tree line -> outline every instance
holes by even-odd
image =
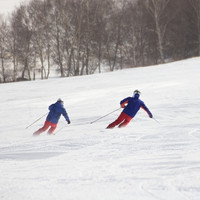
[[[105,70],[110,71],[131,67],[146,66],[174,61],[200,55],[200,0],[42,0],[32,0],[26,5],[22,4],[12,12],[8,18],[0,17],[0,83],[24,80],[34,80],[37,78],[48,79],[51,73],[54,68],[61,77],[66,77],[91,74],[95,72],[100,73]]]

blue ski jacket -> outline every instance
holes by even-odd
[[[152,114],[146,106],[143,101],[142,102],[139,98],[140,95],[138,94],[136,94],[132,97],[128,97],[124,99],[120,102],[121,107],[124,108],[123,111],[126,114],[133,118],[139,110],[141,108],[142,108],[146,111],[150,118],[154,117],[153,116]]]
[[[68,121],[70,121],[67,113],[63,105],[64,104],[60,102],[56,102],[56,103],[49,106],[49,109],[50,111],[46,119],[46,121],[53,122],[51,123],[57,124],[60,118],[61,114],[65,117],[66,121],[70,122]]]

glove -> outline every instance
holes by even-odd
[[[69,119],[68,122],[69,125],[71,123]]]

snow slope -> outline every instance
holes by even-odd
[[[200,70],[200,58],[193,58],[187,60],[163,65],[132,69],[88,76],[67,78],[54,78],[47,80],[4,84],[0,85],[1,96],[0,101],[0,196],[0,200],[81,200],[200,200],[200,117],[200,82],[199,78]],[[142,91],[141,98],[149,108],[160,124],[149,118],[144,111],[140,110],[138,114],[127,127],[121,129],[117,128],[110,130],[104,128],[118,117],[120,110],[92,124],[90,122],[118,108],[120,100],[131,95],[136,88]],[[72,123],[68,125],[62,116],[58,125],[55,135],[50,136],[45,133],[37,137],[32,137],[32,133],[44,124],[45,117],[26,129],[27,126],[48,112],[47,107],[54,102],[59,98],[63,99]]]

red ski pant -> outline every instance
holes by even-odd
[[[113,122],[110,124],[109,124],[107,128],[113,128],[118,125],[119,125],[119,128],[124,127],[131,121],[132,117],[131,117],[123,112],[122,112],[118,118]]]
[[[48,131],[49,134],[52,134],[55,130],[57,126],[58,125],[48,121],[45,121],[45,122],[42,128],[41,128],[34,133],[34,135],[38,135],[43,132],[45,131],[50,127],[51,127]]]

